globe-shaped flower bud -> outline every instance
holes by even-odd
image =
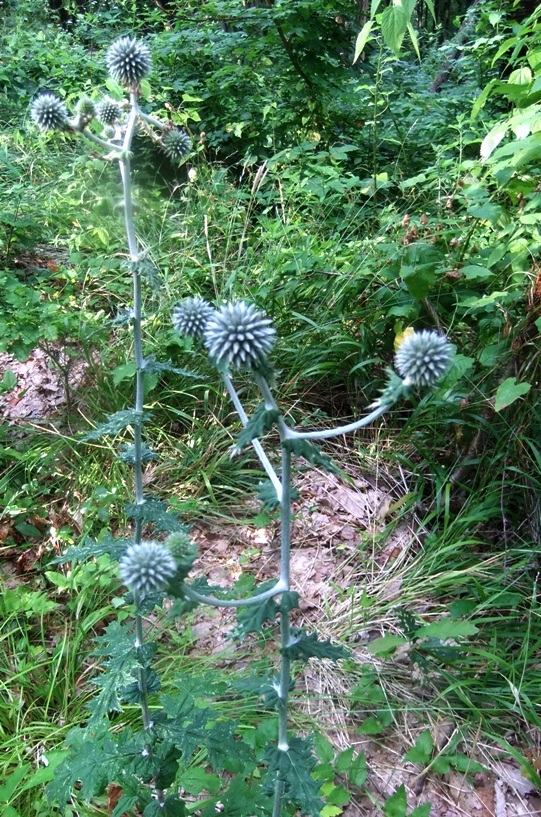
[[[96,107],[96,117],[100,123],[106,126],[112,126],[119,118],[121,113],[121,109],[119,105],[113,101],[107,98],[102,99]]]
[[[208,322],[215,313],[215,309],[207,301],[197,296],[188,298],[184,300],[174,308],[172,318],[175,329],[182,335],[188,335],[196,339],[201,339],[203,335]]]
[[[205,344],[210,355],[217,365],[225,365],[237,369],[246,368],[253,369],[264,362],[273,345],[275,332],[270,319],[253,305],[241,301],[222,306],[208,322],[204,334]]]
[[[453,348],[446,338],[434,331],[425,330],[409,335],[400,345],[395,356],[395,366],[403,378],[404,385],[428,386],[434,383],[445,374],[449,367],[453,356]]]
[[[77,113],[81,119],[88,123],[96,114],[96,107],[93,101],[87,97],[83,97],[78,101],[76,108]]]
[[[191,140],[186,132],[176,129],[172,129],[165,132],[162,138],[161,145],[163,151],[170,160],[175,161],[179,161],[186,157],[191,151]]]
[[[66,125],[68,118],[68,113],[65,105],[59,98],[52,94],[44,93],[37,97],[33,103],[31,109],[31,117],[42,131],[61,129]]]
[[[185,557],[187,552],[193,553],[194,545],[188,533],[181,531],[175,531],[168,536],[165,543],[176,561],[180,560]]]
[[[174,575],[177,567],[175,560],[169,549],[165,545],[151,541],[131,545],[119,562],[120,575],[123,583],[135,594],[143,595],[163,589]]]
[[[123,36],[114,42],[107,51],[106,58],[107,67],[111,77],[126,86],[132,88],[138,86],[141,81],[150,71],[152,62],[149,48],[143,43],[128,36]]]

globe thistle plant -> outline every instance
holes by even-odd
[[[187,335],[199,340],[203,338],[204,332],[208,322],[215,313],[215,310],[212,305],[199,296],[194,296],[186,299],[176,306],[173,312],[173,323],[176,330],[183,335]]]
[[[442,377],[449,368],[453,354],[453,348],[446,338],[434,331],[424,330],[410,335],[400,344],[395,356],[395,365],[403,379],[403,385],[430,386]]]
[[[165,132],[162,138],[161,143],[162,150],[169,159],[173,161],[179,161],[185,158],[191,152],[191,140],[186,132],[174,128]]]
[[[208,322],[204,334],[205,344],[210,355],[218,366],[224,365],[237,369],[245,368],[253,369],[265,361],[272,348],[275,332],[270,319],[253,305],[241,301],[222,306]]]
[[[96,117],[101,124],[107,126],[111,126],[119,119],[121,112],[120,106],[115,102],[107,98],[102,99],[96,107]]]
[[[31,118],[38,126],[43,131],[62,129],[67,123],[68,119],[68,112],[63,102],[53,94],[45,93],[37,97],[33,103],[31,109]]]
[[[123,583],[135,594],[142,596],[163,589],[176,572],[176,562],[169,548],[157,542],[151,541],[131,545],[119,563],[120,575]]]
[[[106,62],[108,70],[112,78],[129,88],[136,88],[144,77],[150,72],[152,62],[149,48],[143,43],[128,36],[123,36],[114,42],[107,51]]]

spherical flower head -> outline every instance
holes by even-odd
[[[244,368],[253,369],[264,363],[273,345],[275,332],[270,319],[253,305],[241,301],[222,306],[208,322],[204,335],[205,344],[210,355],[218,366],[223,365],[238,369]]]
[[[119,105],[113,101],[107,98],[102,99],[96,107],[96,117],[100,123],[106,126],[112,126],[119,118],[121,113],[121,109]]]
[[[188,335],[196,339],[202,339],[208,322],[215,313],[215,310],[210,303],[199,296],[188,298],[184,300],[173,309],[173,323],[176,330],[183,335]]]
[[[403,378],[404,385],[428,386],[433,384],[445,374],[449,367],[453,356],[453,348],[446,338],[434,331],[425,330],[409,335],[400,345],[395,356],[395,366]]]
[[[175,560],[169,549],[165,545],[151,541],[131,545],[119,562],[120,575],[123,583],[134,593],[142,596],[163,589],[174,575],[177,567]]]
[[[65,105],[59,98],[52,94],[44,93],[37,97],[33,103],[31,109],[31,117],[41,130],[45,131],[61,129],[66,125],[68,118],[68,113]]]
[[[94,103],[91,99],[87,97],[82,97],[78,102],[76,107],[76,111],[80,118],[86,123],[90,122],[96,114],[96,107]]]
[[[123,36],[114,42],[109,48],[106,55],[106,64],[111,77],[129,88],[135,88],[150,71],[152,62],[149,48],[143,43],[128,36]]]
[[[175,531],[168,536],[165,543],[176,561],[183,559],[186,555],[187,552],[192,553],[194,549],[194,545],[188,533],[181,531]]]
[[[161,145],[163,151],[168,158],[173,161],[180,161],[186,157],[191,151],[191,140],[186,132],[175,128],[165,132],[162,138]]]

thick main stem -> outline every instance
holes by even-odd
[[[290,627],[289,610],[287,605],[282,605],[280,611],[280,627],[281,659],[278,695],[278,714],[279,720],[278,751],[283,752],[289,751],[289,747],[287,731],[288,727],[288,702],[291,674],[290,659],[286,652],[290,642]],[[282,444],[282,486],[281,521],[280,581],[289,592],[290,586],[291,515],[291,452]],[[278,774],[275,785],[275,795],[273,807],[273,817],[281,817],[282,804],[284,792],[284,782]]]
[[[142,342],[142,295],[141,278],[137,263],[139,258],[133,216],[133,202],[131,188],[131,173],[130,154],[133,137],[139,114],[139,108],[136,94],[130,93],[130,112],[126,128],[119,164],[123,187],[123,198],[126,233],[129,253],[133,274],[133,334],[135,369],[135,411],[136,417],[134,423],[134,467],[135,501],[136,507],[144,504],[142,445],[144,393],[144,362]],[[147,670],[143,664],[138,667],[138,682],[144,731],[149,731],[152,725],[148,701]],[[139,651],[143,645],[143,622],[140,610],[140,598],[137,594],[134,599],[136,608],[135,621],[135,646]],[[141,544],[143,521],[140,513],[136,515],[134,530],[134,544]],[[165,801],[164,791],[158,790],[157,795],[158,802],[163,805]],[[152,754],[152,748],[149,743],[144,750],[148,754]]]

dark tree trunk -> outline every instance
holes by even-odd
[[[454,39],[455,48],[446,56],[429,89],[430,92],[438,92],[443,84],[449,79],[454,63],[461,54],[461,46],[467,42],[474,30],[477,19],[477,10],[481,3],[481,0],[474,0],[467,10],[462,24]]]

